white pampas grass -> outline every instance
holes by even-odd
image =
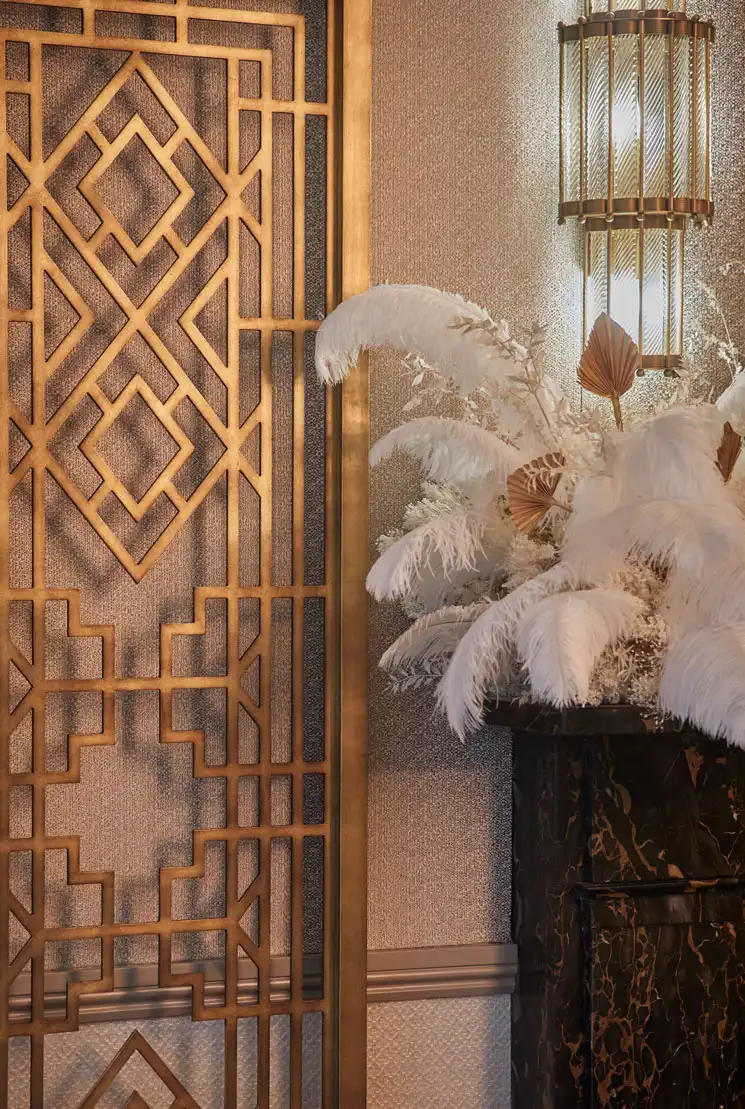
[[[716,402],[716,406],[720,413],[723,422],[728,421],[736,432],[745,435],[745,371],[735,375],[734,379],[730,385],[720,396]]]
[[[563,557],[582,576],[589,580],[596,580],[606,574],[615,561],[633,556],[647,560],[656,565],[674,566],[690,582],[745,558],[745,520],[734,504],[726,502],[718,504],[701,504],[684,500],[640,501],[620,507],[602,517],[572,529]]]
[[[686,720],[712,737],[722,738],[739,747],[745,747],[745,623],[733,623],[728,625],[704,627],[680,639],[669,651],[662,674],[659,693],[660,706],[663,711],[682,720]]]
[[[374,564],[367,577],[367,589],[377,600],[401,598],[416,593],[423,576],[434,567],[439,578],[449,579],[457,572],[475,569],[478,556],[483,552],[483,535],[489,519],[484,515],[464,509],[439,515],[400,537],[383,552]]]
[[[617,489],[618,504],[640,499],[653,500],[663,499],[696,500],[711,504],[727,500],[726,488],[716,464],[724,426],[723,414],[713,405],[703,404],[694,407],[672,409],[651,417],[629,431],[615,436],[611,459],[613,479]]]
[[[518,587],[505,597],[490,604],[483,614],[476,619],[459,643],[438,689],[438,701],[445,712],[451,727],[462,738],[481,724],[485,697],[488,690],[496,691],[496,684],[507,668],[514,644],[515,629],[522,615],[547,595],[577,585],[574,571],[564,563],[559,563],[532,580]]]
[[[370,452],[370,463],[374,466],[397,450],[404,452],[422,462],[426,477],[433,481],[448,482],[466,482],[490,476],[496,485],[504,484],[508,475],[528,460],[520,451],[506,443],[496,435],[474,424],[445,417],[421,417],[401,425],[377,441]]]
[[[385,651],[379,662],[380,667],[387,670],[394,670],[413,661],[439,658],[451,654],[476,618],[483,613],[489,602],[480,601],[469,605],[454,605],[441,608],[420,618]]]
[[[533,694],[558,708],[588,701],[592,673],[604,650],[628,632],[633,621],[644,608],[639,599],[619,588],[608,587],[562,593],[542,599],[522,616],[517,627],[516,636],[517,651],[528,672]]]
[[[460,319],[487,321],[491,319],[484,310],[461,297],[425,286],[409,285],[379,285],[340,304],[322,323],[317,334],[315,352],[316,369],[322,382],[334,384],[343,380],[355,364],[361,351],[377,346],[390,345],[401,351],[417,354],[429,365],[455,380],[463,393],[469,393],[485,380],[500,376],[515,363],[495,346],[479,341],[481,332],[466,333],[453,327]]]

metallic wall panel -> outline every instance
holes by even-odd
[[[218,1029],[223,1042],[220,1106],[231,1109],[248,1096],[240,1072],[247,1027],[255,1040],[255,1103],[268,1109],[278,1080],[294,1109],[304,1101],[310,1045],[326,1104],[361,1104],[345,1094],[345,1065],[357,1074],[365,1049],[364,933],[336,911],[339,904],[364,905],[364,772],[350,800],[346,787],[364,766],[365,653],[348,600],[362,594],[362,558],[343,543],[343,527],[361,533],[354,512],[365,512],[367,402],[352,390],[329,406],[314,376],[306,380],[320,310],[367,284],[369,73],[357,63],[370,34],[365,2],[245,0],[227,6],[71,0],[54,6],[0,3],[0,355],[0,511],[0,670],[3,674],[0,762],[0,1101],[5,1102],[6,1061],[23,1065],[30,1109],[62,1102],[46,1081],[46,1065],[66,1042],[68,1057],[85,1046],[78,1034],[80,997],[110,992],[118,966],[156,963],[158,987],[190,987],[193,1019]],[[81,1063],[73,1076],[86,1084],[85,1107],[106,1103],[130,1062],[149,1067],[181,1106],[198,1105],[177,1074],[184,1060],[165,1060],[137,1029],[98,1072]],[[45,970],[91,967],[55,1013],[45,1006]],[[9,1022],[8,989],[30,969],[30,1011]],[[289,955],[289,981],[272,989],[270,957]],[[217,959],[221,979],[212,1001],[205,992],[204,959]],[[241,993],[241,958],[258,972],[257,990]],[[343,190],[337,190],[338,122],[344,141]],[[361,496],[349,474],[365,474]]]

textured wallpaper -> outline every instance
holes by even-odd
[[[374,1005],[369,1008],[368,1046],[368,1109],[510,1109],[510,1075],[499,1046],[509,1041],[510,998],[494,997],[395,1003]]]
[[[217,1021],[194,1023],[187,1017],[145,1021],[125,1021],[85,1025],[80,1031],[47,1037],[45,1048],[45,1109],[77,1109],[97,1078],[102,1074],[135,1030],[143,1036],[176,1078],[202,1109],[223,1109],[223,1022]],[[136,1090],[151,1109],[172,1109],[174,1095],[141,1055],[136,1053],[128,1059],[101,1100],[101,1109],[121,1109]],[[273,1017],[270,1032],[270,1109],[288,1109],[290,1098],[288,1075],[290,1045],[289,1016]],[[238,1024],[238,1059],[239,1109],[255,1109],[257,1092],[257,1038],[254,1018],[245,1018]],[[307,1036],[304,1029],[303,1109],[321,1109],[321,1014],[308,1014]],[[9,1057],[9,1109],[27,1109],[28,1040],[16,1038],[11,1041]]]
[[[509,1105],[509,1076],[492,1046],[509,1035],[509,997],[460,999],[371,1005],[368,1036],[369,1066],[369,1109],[506,1109]],[[192,1023],[187,1017],[161,1020],[86,1025],[78,1032],[48,1037],[45,1054],[45,1109],[76,1109],[134,1030],[139,1031],[202,1109],[222,1109],[223,1036],[221,1022]],[[170,1109],[174,1096],[140,1055],[130,1057],[101,1101],[102,1109],[121,1109],[135,1089],[152,1109]],[[274,1018],[270,1039],[270,1109],[289,1109],[289,1087],[286,1080],[289,1045],[288,1018]],[[256,1033],[249,1018],[239,1022],[239,1109],[251,1109],[256,1103]],[[27,1109],[28,1040],[17,1038],[11,1041],[9,1057],[9,1109]],[[308,1030],[302,1099],[303,1109],[320,1109],[322,1096],[320,1068],[313,1064],[319,1057],[320,1025]],[[447,1048],[443,1050],[443,1029],[447,1029]]]
[[[444,0],[374,0],[373,193],[373,280],[433,284],[481,301],[496,315],[527,324],[536,318],[549,324],[548,362],[571,392],[581,340],[580,232],[575,224],[558,227],[558,75],[557,22],[574,20],[582,7],[571,0],[464,0],[455,7]],[[374,606],[371,611],[370,860],[370,945],[376,947],[502,940],[509,934],[509,740],[487,732],[464,747],[447,733],[427,696],[393,697],[373,663],[406,623],[393,605]],[[686,335],[690,340],[697,324],[712,325],[698,280],[717,284],[736,339],[745,348],[745,277],[723,282],[716,269],[727,260],[745,261],[745,237],[742,221],[745,168],[745,69],[742,64],[745,9],[740,0],[704,0],[690,9],[713,17],[717,25],[713,99],[713,182],[716,210],[714,228],[687,232]],[[381,465],[371,478],[371,537],[399,523],[402,507],[417,494],[416,468],[395,458]],[[378,353],[373,357],[372,430],[375,439],[397,424],[407,390],[396,356]],[[696,348],[695,365],[701,393],[723,381],[722,366]],[[666,385],[658,375],[648,375],[633,388],[640,407]]]
[[[581,235],[576,225],[557,226],[558,104],[557,21],[574,21],[582,6],[570,0],[462,0],[457,6],[442,0],[374,0],[373,177],[373,280],[433,284],[478,300],[497,315],[528,324],[536,317],[550,325],[549,360],[567,390],[574,390],[574,372],[581,342]],[[509,937],[509,737],[488,731],[463,746],[448,734],[425,696],[392,697],[373,667],[371,674],[370,755],[370,945],[381,947],[502,940]],[[372,1108],[509,1106],[509,1008],[498,998],[372,1007],[370,1031],[370,1103]],[[689,7],[716,20],[713,114],[714,228],[687,234],[686,333],[690,337],[697,322],[708,323],[697,279],[719,283],[717,267],[729,259],[745,262],[742,219],[745,172],[745,70],[743,63],[744,7],[741,0],[714,0]],[[416,495],[416,469],[394,458],[372,476],[371,536],[396,525],[404,505]],[[373,359],[372,428],[375,439],[397,424],[406,392],[395,356],[377,355]],[[371,663],[405,624],[393,606],[374,606],[371,613]],[[722,301],[745,348],[745,280],[723,285]],[[723,379],[713,357],[696,355],[696,368],[703,389]],[[650,375],[635,388],[640,407],[663,383]]]

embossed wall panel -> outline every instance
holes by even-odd
[[[194,1021],[220,1031],[220,1106],[275,1104],[277,1087],[291,1109],[305,1105],[308,1074],[322,1076],[322,1104],[331,1104],[335,1060],[336,888],[338,745],[338,416],[309,371],[318,318],[338,296],[334,65],[341,7],[325,1],[229,3],[64,0],[59,5],[0,3],[0,254],[3,448],[0,456],[2,672],[7,677],[0,762],[0,987],[0,1085],[12,1075],[18,1106],[105,1105],[132,1065],[157,1076],[169,1105],[200,1105],[178,1058],[163,1056],[138,1028],[72,1093],[46,1082],[63,1043],[79,1086],[87,1055],[78,1027],[81,998],[110,992],[128,964],[157,963],[159,986],[190,986]],[[45,1006],[44,970],[71,971],[64,1014]],[[20,975],[31,970],[28,1011],[8,1006]],[[271,977],[270,956],[290,956],[289,985]],[[222,982],[206,984],[200,960],[221,960]]]

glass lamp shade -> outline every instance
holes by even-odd
[[[642,0],[633,6],[617,1],[613,11],[592,11],[572,26],[560,25],[560,219],[578,217],[581,221],[611,219],[617,214],[651,214],[686,215],[708,222],[713,215],[710,180],[710,52],[714,34],[713,25],[680,11],[672,0],[665,6],[657,0],[655,10],[636,10]]]
[[[675,217],[673,221],[649,216],[641,227],[633,217],[619,217],[611,227],[587,231],[585,237],[584,282],[584,343],[598,316],[605,311],[630,334],[639,347],[642,367],[649,369],[674,370],[682,360],[684,217]]]

